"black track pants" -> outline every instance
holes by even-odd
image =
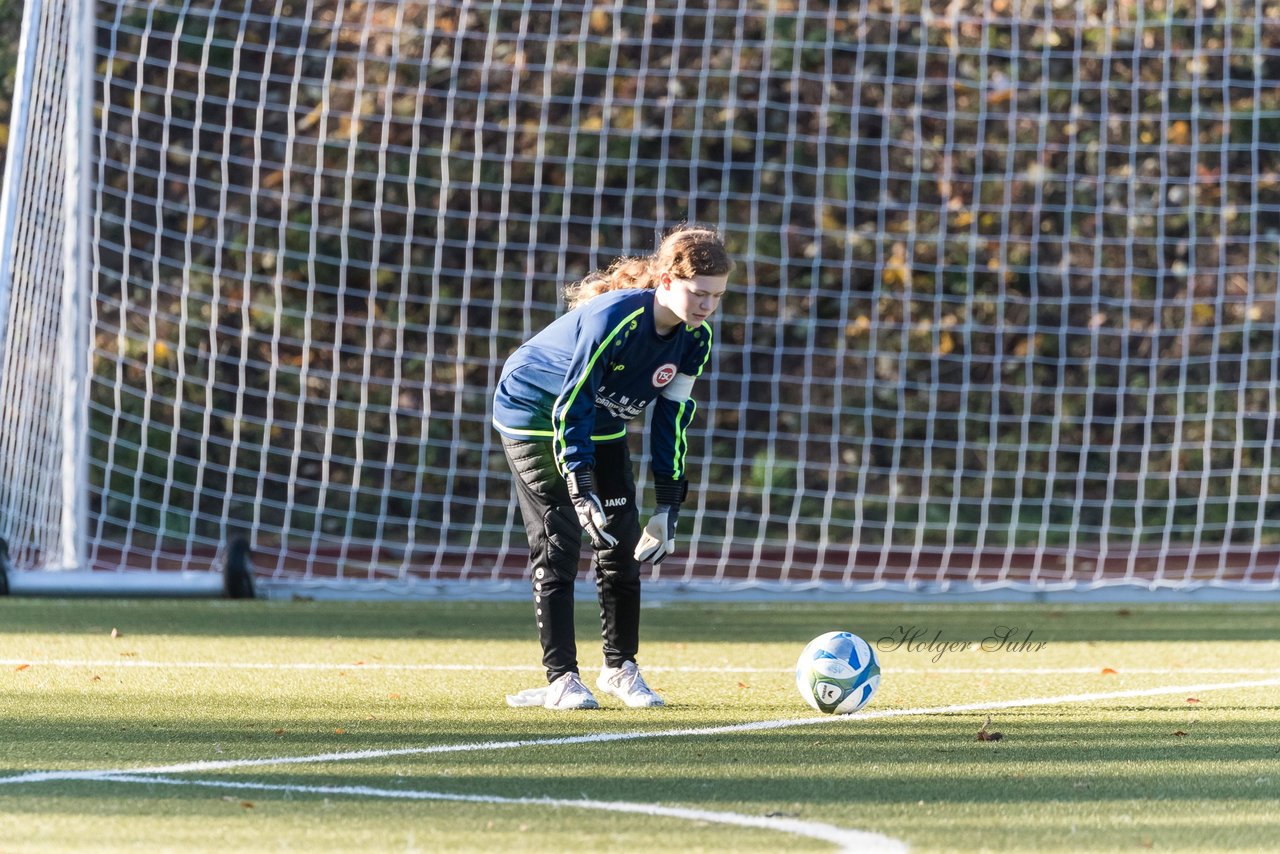
[[[525,442],[503,438],[504,451],[512,471],[530,548],[536,617],[548,681],[578,669],[573,611],[574,589],[584,537],[564,480],[557,471],[550,442]],[[641,534],[630,455],[625,441],[596,445],[595,485],[607,518],[605,529],[619,541],[616,546],[596,552],[594,564],[601,615],[604,661],[614,668],[637,656],[640,601],[640,565],[633,555]]]

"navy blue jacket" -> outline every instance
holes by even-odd
[[[656,483],[680,481],[685,477],[686,433],[697,408],[688,391],[709,362],[713,331],[705,322],[697,327],[681,325],[665,337],[659,336],[654,323],[655,292],[644,288],[604,292],[560,317],[519,347],[505,362],[495,397],[493,423],[503,435],[520,440],[551,440],[561,473],[595,467],[594,443],[625,440],[628,423],[656,401],[650,429],[651,462]]]

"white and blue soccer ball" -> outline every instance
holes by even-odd
[[[863,707],[872,697],[880,684],[880,667],[874,651],[863,639],[849,632],[833,631],[820,635],[808,643],[798,659],[796,669],[796,683],[800,694],[809,705],[818,711],[831,714],[849,714]]]

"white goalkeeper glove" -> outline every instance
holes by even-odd
[[[601,502],[594,490],[594,473],[588,469],[580,469],[566,474],[566,480],[569,492],[576,514],[583,529],[588,535],[595,549],[604,549],[616,545],[617,539],[605,530],[607,519]]]
[[[676,527],[679,508],[673,505],[659,505],[643,530],[641,538],[634,552],[635,559],[641,562],[651,561],[655,566],[674,552]]]
[[[676,528],[680,507],[688,493],[688,481],[683,479],[675,480],[659,478],[654,483],[655,501],[654,513],[643,530],[641,538],[634,552],[635,559],[641,562],[649,561],[656,565],[674,552]]]

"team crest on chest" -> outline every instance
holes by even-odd
[[[652,383],[654,387],[659,388],[664,387],[673,381],[677,372],[677,366],[671,363],[667,363],[657,368],[653,374]]]

